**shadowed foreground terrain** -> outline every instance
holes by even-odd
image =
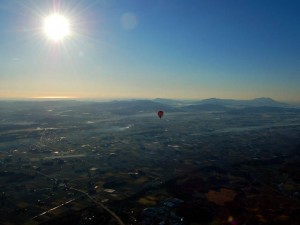
[[[250,101],[243,101],[211,99],[199,102],[186,102],[162,99],[102,102],[55,101],[39,102],[0,102],[0,224],[79,224],[132,224],[159,225],[240,224],[300,224],[300,109],[263,98]],[[157,118],[157,110],[164,110],[165,114],[162,119]]]

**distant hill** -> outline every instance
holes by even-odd
[[[287,104],[276,101],[270,98],[258,98],[250,100],[245,100],[223,99],[212,98],[199,101],[188,101],[158,98],[153,100],[123,100],[103,102],[76,101],[72,100],[50,101],[0,101],[1,115],[3,115],[8,112],[12,112],[16,115],[26,114],[31,115],[39,113],[45,117],[49,117],[54,113],[72,113],[76,112],[79,116],[85,113],[102,113],[106,112],[118,115],[132,115],[142,113],[156,112],[160,110],[163,110],[167,112],[199,112],[203,111],[216,112],[227,112],[233,114],[238,113],[280,112],[297,112],[300,110]]]
[[[182,107],[181,108],[182,110],[187,111],[227,111],[231,109],[231,108],[218,104],[210,104],[206,103],[208,104],[200,104],[190,105]]]
[[[156,112],[160,110],[171,112],[177,111],[175,108],[169,105],[157,102],[155,102],[151,100],[128,100],[124,101],[120,101],[100,102],[95,102],[85,105],[84,109],[87,110],[100,111],[104,111],[120,115],[126,115],[135,114],[143,112]]]
[[[251,100],[249,100],[248,105],[257,106],[255,107],[259,106],[263,106],[280,107],[287,107],[288,105],[288,104],[277,101],[274,100],[270,98],[266,98],[262,97],[263,98],[258,98]]]
[[[227,106],[232,107],[237,106],[241,106],[245,107],[246,106],[250,106],[257,107],[262,106],[281,107],[286,107],[289,105],[288,104],[276,101],[270,98],[267,98],[263,97],[261,98],[257,98],[250,100],[240,100],[228,99],[224,99],[212,98],[199,101],[198,101],[193,104],[213,104]]]
[[[164,99],[166,98],[158,98],[151,100],[158,103],[160,103],[165,104],[176,107],[180,106],[184,106],[184,105],[188,104],[188,102],[183,100],[166,99]]]

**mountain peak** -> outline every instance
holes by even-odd
[[[255,101],[268,101],[271,102],[269,101],[273,102],[277,102],[275,100],[269,97],[261,97],[253,99]]]

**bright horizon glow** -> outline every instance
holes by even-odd
[[[56,42],[58,41],[62,41],[64,38],[70,34],[70,24],[68,20],[65,16],[58,14],[54,14],[49,16],[44,20],[44,31],[49,39],[50,39]]]
[[[40,96],[38,97],[31,97],[34,99],[72,99],[77,97],[67,96]]]

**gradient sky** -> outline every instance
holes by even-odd
[[[177,98],[202,99],[211,97],[245,99],[260,97],[269,97],[284,101],[300,101],[300,1],[296,0],[161,0],[67,0],[63,1],[29,0],[1,0],[0,9],[0,98],[22,98],[56,96],[99,99],[112,98]],[[48,40],[42,29],[44,18],[54,12],[59,12],[70,19],[72,34],[61,43],[56,43]]]

